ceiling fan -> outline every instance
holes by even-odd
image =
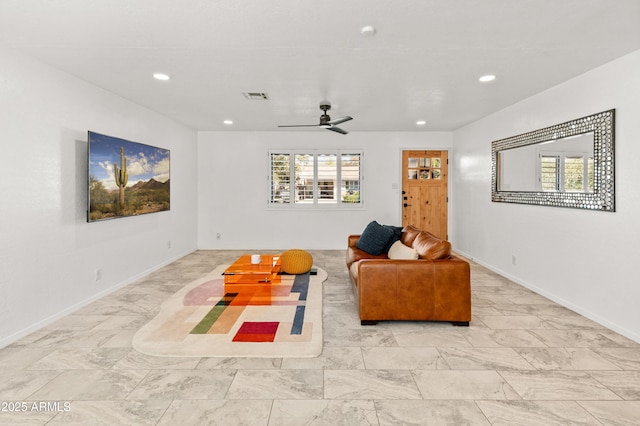
[[[348,132],[336,126],[337,125],[353,119],[352,117],[348,116],[342,117],[337,119],[331,120],[331,118],[326,112],[331,109],[331,103],[327,101],[322,101],[320,104],[320,108],[324,113],[320,116],[320,120],[319,124],[299,125],[280,125],[277,127],[320,127],[342,134],[347,134]]]

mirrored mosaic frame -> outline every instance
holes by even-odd
[[[615,130],[615,108],[595,114],[530,132],[492,142],[492,202],[500,202],[571,208],[611,212],[615,212],[615,181],[614,152]],[[498,151],[535,144],[556,139],[585,133],[594,132],[594,191],[589,193],[555,192],[502,191],[498,190]]]

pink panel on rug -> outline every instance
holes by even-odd
[[[292,286],[290,285],[282,285],[278,286],[272,286],[272,295],[275,296],[279,296],[283,297],[288,296],[290,295]]]
[[[204,283],[191,290],[184,296],[183,303],[184,306],[198,305],[205,306],[211,306],[217,304],[220,299],[224,294],[224,279],[216,279]]]
[[[273,342],[275,337],[279,322],[244,322],[232,340],[238,342]]]

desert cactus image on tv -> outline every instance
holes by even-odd
[[[152,213],[170,210],[170,150],[88,131],[88,222]]]

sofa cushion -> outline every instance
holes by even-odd
[[[394,242],[389,250],[388,255],[389,259],[404,259],[411,260],[418,259],[418,253],[416,249],[406,246],[402,242],[398,240],[398,241]]]
[[[366,227],[356,245],[356,247],[372,255],[379,255],[385,253],[389,243],[393,237],[393,230],[377,223],[376,221],[372,221]]]
[[[420,259],[434,260],[447,258],[451,252],[451,245],[448,241],[440,239],[427,232],[423,231],[418,234],[413,242],[412,247],[416,249]]]
[[[404,228],[401,239],[402,243],[407,246],[411,247],[415,239],[421,231],[421,230],[412,225],[409,225]]]

